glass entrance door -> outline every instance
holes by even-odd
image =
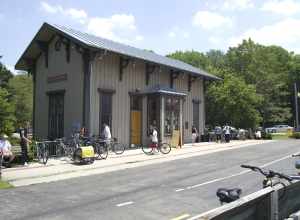
[[[147,116],[148,125],[147,127],[149,133],[150,129],[150,125],[154,126],[157,130],[160,135],[160,121],[161,117],[160,113],[161,105],[161,96],[157,95],[150,95],[149,94],[147,104],[148,102]],[[158,135],[159,137],[161,136],[159,135]]]

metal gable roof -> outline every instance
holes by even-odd
[[[196,75],[202,76],[207,79],[221,79],[219,78],[184,62],[170,58],[148,51],[123,44],[99,37],[98,37],[85,33],[66,27],[58,25],[54,25],[46,23],[42,27],[50,28],[53,31],[57,31],[74,39],[90,47],[98,49],[102,49],[114,52],[123,55],[140,59],[150,62],[167,66],[171,68],[177,69],[182,71],[186,71]],[[25,53],[28,51],[28,47],[21,58],[16,65],[17,66],[20,61]],[[29,47],[33,42],[30,43]]]

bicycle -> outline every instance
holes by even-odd
[[[64,139],[60,138],[59,139],[55,139],[55,141],[57,144],[56,153],[57,157],[67,156],[69,159],[73,159],[74,153],[76,149],[76,145],[70,141],[66,145]]]
[[[269,187],[270,186],[272,187],[278,184],[283,184],[284,186],[284,183],[280,181],[281,179],[285,179],[289,182],[297,178],[295,176],[291,176],[271,170],[264,171],[264,170],[259,167],[248,165],[241,165],[242,168],[246,168],[251,170],[257,172],[261,173],[265,177],[262,184],[263,184],[263,188]],[[279,180],[279,181],[274,182],[273,178],[277,177],[278,176]]]
[[[142,147],[142,151],[147,155],[151,155],[155,152],[153,151],[156,150],[161,153],[166,154],[170,153],[171,149],[171,147],[168,143],[164,143],[160,142],[161,143],[151,143],[147,145],[143,145]]]
[[[100,139],[96,140],[93,145],[95,150],[96,156],[98,158],[106,159],[108,156],[109,151],[111,151],[115,153],[117,155],[123,154],[125,150],[125,145],[122,144],[117,141],[117,138],[112,138],[108,140]]]
[[[295,163],[295,167],[298,171],[299,176],[300,174],[300,160],[296,160]],[[293,154],[292,157],[300,157],[300,153],[296,154]]]
[[[293,180],[300,179],[300,176],[291,176],[271,170],[265,171],[262,169],[258,167],[249,165],[241,165],[242,169],[243,168],[251,169],[253,171],[261,173],[265,178],[263,180],[262,184],[263,188],[270,187],[268,186],[273,187],[276,185],[280,184],[284,186],[285,188],[286,184],[281,181],[281,179],[284,179],[290,182]],[[229,203],[234,201],[240,198],[242,191],[240,188],[226,189],[228,188],[219,188],[216,194],[222,206],[223,203]],[[280,179],[275,182],[274,181],[274,177],[276,177]],[[285,192],[284,190],[282,197],[283,197]]]
[[[35,142],[36,146],[37,154],[37,158],[39,162],[44,164],[45,165],[47,164],[49,156],[49,152],[47,148],[46,143],[49,141],[44,141],[40,142]]]

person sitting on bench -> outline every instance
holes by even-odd
[[[11,150],[11,145],[9,141],[7,140],[8,136],[4,134],[1,134],[0,137],[0,153],[3,157],[3,162],[8,161],[7,163],[3,163],[8,167],[10,167],[10,163],[13,161],[14,157],[14,156]]]

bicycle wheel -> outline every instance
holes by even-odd
[[[125,150],[125,146],[123,144],[119,143],[114,143],[112,147],[113,152],[118,155],[121,154],[123,154]]]
[[[68,156],[69,159],[73,160],[74,158],[74,156],[75,148],[71,147],[72,146],[67,146],[65,149],[65,155]]]
[[[169,144],[165,143],[161,143],[159,148],[161,153],[166,154],[168,154],[171,150],[171,148]]]
[[[151,155],[153,153],[153,149],[155,149],[150,145],[143,145],[142,147],[142,151],[147,155]]]
[[[49,154],[48,150],[45,149],[43,153],[42,159],[42,163],[45,165],[46,165],[49,157]]]
[[[94,149],[95,158],[97,159],[101,158],[99,152],[100,144],[99,143],[95,143],[92,145]]]
[[[98,150],[98,154],[102,159],[106,159],[108,155],[108,150],[107,146],[99,145]]]

